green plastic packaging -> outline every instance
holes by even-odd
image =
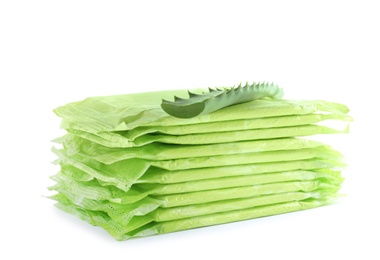
[[[53,148],[60,171],[52,177],[56,184],[48,189],[56,193],[50,197],[57,202],[57,207],[93,225],[101,227],[118,240],[161,234],[267,216],[317,207],[328,203],[336,198],[343,180],[341,172],[345,166],[342,154],[326,144],[308,139],[311,135],[347,133],[351,119],[346,106],[337,103],[322,101],[297,101],[266,98],[250,101],[238,90],[214,90],[201,96],[202,90],[193,90],[189,100],[181,100],[188,97],[188,91],[178,90],[90,98],[65,105],[53,111],[62,118],[61,127],[67,131],[66,135],[55,140],[59,148]],[[190,118],[178,118],[168,115],[161,107],[161,103],[168,105],[171,113],[185,116],[201,114]],[[187,106],[180,113],[174,110],[183,103]],[[231,100],[218,105],[219,99],[224,100],[224,95]],[[190,107],[198,107],[200,111],[186,111]],[[176,102],[162,102],[162,99],[172,100],[174,95]],[[208,103],[204,110],[200,101]]]

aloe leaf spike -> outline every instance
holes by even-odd
[[[251,85],[247,82],[243,87],[241,83],[237,87],[221,88],[209,88],[209,92],[205,92],[202,94],[198,94],[188,91],[189,96],[188,100],[174,96],[174,101],[162,100],[161,108],[170,115],[180,118],[191,118],[203,114],[207,114],[232,105],[247,102],[266,97],[277,99],[281,98],[283,95],[283,90],[273,83],[257,83],[253,82]]]

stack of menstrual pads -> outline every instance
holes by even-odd
[[[335,198],[342,182],[341,171],[343,167],[342,155],[328,145],[306,138],[313,135],[341,133],[347,132],[347,126],[351,118],[345,105],[323,101],[300,101],[263,99],[230,106],[211,113],[188,119],[180,119],[168,115],[160,107],[161,99],[172,99],[173,95],[187,97],[187,91],[179,90],[90,98],[57,108],[54,112],[62,118],[62,127],[69,133],[55,140],[61,148],[54,148],[61,171],[51,178],[57,183],[49,189],[57,191],[51,198],[57,201],[57,207],[107,231],[118,240],[147,236],[243,220],[312,208],[328,203]],[[336,128],[331,122],[342,122],[344,127]]]

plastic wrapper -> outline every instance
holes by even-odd
[[[57,193],[50,197],[57,201],[57,207],[84,220],[90,224],[102,227],[118,240],[159,234],[273,215],[321,206],[336,198],[343,179],[341,174],[344,164],[342,154],[323,143],[310,140],[306,137],[321,134],[347,133],[351,117],[347,115],[348,109],[344,105],[323,101],[299,101],[266,99],[253,101],[224,108],[214,112],[186,119],[175,118],[166,114],[160,107],[161,99],[169,99],[174,95],[186,97],[186,91],[165,91],[137,94],[91,98],[59,107],[55,111],[63,120],[61,125],[69,134],[54,140],[64,148],[53,148],[58,157],[56,162],[62,169],[51,178],[57,183],[49,189]],[[343,122],[342,127],[331,126],[326,122]]]
[[[261,118],[291,115],[303,115],[315,113],[326,113],[345,114],[349,111],[347,107],[341,104],[331,102],[323,101],[261,100],[234,105],[212,113],[187,119],[181,119],[172,117],[168,115],[161,109],[160,104],[162,99],[170,99],[175,95],[179,97],[187,97],[187,91],[183,90],[176,91],[163,91],[101,97],[92,97],[79,102],[74,102],[58,108],[54,110],[57,115],[63,118],[62,126],[66,129],[75,128],[92,133],[133,130],[138,127],[149,126],[170,126],[193,125],[203,123]],[[201,90],[196,90],[192,92],[196,92],[201,93]]]
[[[254,119],[225,121],[192,125],[141,127],[129,131],[101,132],[93,133],[74,128],[66,128],[70,133],[84,138],[99,144],[110,147],[127,147],[144,146],[148,144],[157,142],[161,143],[178,144],[198,144],[225,143],[237,141],[279,138],[294,136],[304,136],[316,134],[324,134],[344,132],[348,131],[344,124],[337,128],[333,128],[311,123],[322,123],[327,121],[336,120],[349,123],[351,119],[348,115],[334,114],[310,114],[304,115],[273,117]]]

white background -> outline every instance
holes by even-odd
[[[135,1],[53,1],[4,1],[0,2],[0,81],[1,201],[0,259],[20,259],[26,257],[37,259],[134,259],[342,259],[380,259],[379,246],[380,223],[379,204],[379,92],[380,53],[379,27],[380,23],[378,1]],[[333,143],[346,154],[349,166],[344,173],[346,181],[342,191],[347,195],[337,204],[312,210],[124,242],[115,242],[108,234],[54,208],[53,202],[41,196],[50,194],[45,188],[53,183],[47,178],[59,169],[50,163],[53,159],[50,140],[62,134],[58,120],[51,111],[55,107],[90,96],[130,93],[151,90],[227,86],[247,81],[273,81],[283,87],[287,99],[322,99],[346,103],[355,119],[349,135],[335,136],[326,140]]]

